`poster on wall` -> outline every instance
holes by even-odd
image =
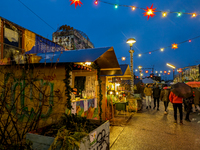
[[[88,110],[88,101],[86,100],[84,100],[84,112]]]
[[[70,103],[72,104],[71,114],[76,114],[76,102],[75,102]]]
[[[97,108],[97,98],[95,98],[94,101],[94,108]]]
[[[77,101],[76,104],[76,111],[77,115],[84,116],[84,101]]]

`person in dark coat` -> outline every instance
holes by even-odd
[[[194,104],[194,95],[190,97],[185,99],[186,107],[186,116],[185,120],[189,122],[191,122],[191,119],[190,121],[189,117],[192,107],[193,102]]]
[[[154,106],[153,109],[155,109],[156,105],[156,101],[157,103],[157,110],[159,110],[159,100],[161,91],[158,85],[156,85],[156,86],[153,90]]]
[[[165,111],[164,114],[167,115],[168,114],[167,110],[169,102],[169,101],[170,87],[169,89],[167,85],[164,85],[163,90],[161,90],[160,99],[160,100],[164,102]]]

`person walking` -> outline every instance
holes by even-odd
[[[153,90],[154,106],[153,109],[155,109],[156,105],[157,102],[157,110],[159,110],[159,100],[161,91],[158,85],[156,85],[156,86]]]
[[[189,122],[191,122],[191,119],[190,121],[189,117],[192,107],[193,102],[194,104],[194,95],[190,97],[185,99],[186,109],[186,115],[185,120]]]
[[[173,93],[175,92],[174,89],[170,92],[169,99],[172,104],[173,104],[174,114],[174,122],[176,125],[177,121],[177,107],[179,109],[180,119],[180,123],[182,126],[183,122],[183,119],[182,121],[183,115],[182,107],[183,99],[182,97],[179,97]]]
[[[198,110],[199,112],[200,110],[199,104],[200,102],[200,91],[198,89],[194,88],[192,88],[193,92],[194,99],[193,112],[196,112],[195,106]]]
[[[167,110],[169,102],[169,100],[170,90],[166,84],[165,84],[161,92],[160,97],[161,101],[165,102],[164,103],[164,105],[165,109],[164,114],[168,114]]]
[[[151,110],[151,103],[152,91],[152,87],[151,89],[150,84],[148,84],[146,88],[145,86],[144,93],[146,97],[146,109],[148,109],[148,105]]]

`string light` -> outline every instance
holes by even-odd
[[[169,13],[176,13],[179,18],[182,14],[192,15],[192,17],[195,17],[200,14],[194,13],[189,13],[185,12],[185,13],[175,11],[171,12],[168,12],[159,10],[155,11],[156,8],[151,7],[154,5],[152,3],[152,5],[149,9],[147,6],[147,9],[145,8],[138,7],[130,5],[124,5],[116,4],[108,2],[101,0],[97,0],[94,2],[97,3],[96,1],[97,1],[110,5],[114,5],[116,9],[117,8],[119,7],[117,6],[128,7],[130,8],[130,6],[132,10],[133,10],[137,9],[135,8],[145,10],[146,12],[142,14],[146,14],[143,16],[147,16],[149,20],[150,15],[151,17],[155,16],[154,12],[158,12],[162,13],[162,17],[166,17],[168,14]],[[81,1],[79,0],[69,0],[72,1]]]
[[[124,61],[126,60],[126,57],[123,57],[121,58],[123,62]]]
[[[191,42],[191,40],[187,41],[190,42]]]
[[[164,51],[164,48],[161,48],[160,51]]]
[[[178,12],[177,15],[179,17],[183,14],[180,12]]]
[[[178,48],[178,44],[174,44],[176,43],[172,44],[172,49],[174,49],[174,50]]]
[[[138,54],[139,57],[141,57],[141,54]]]
[[[148,53],[151,54],[151,52]]]
[[[143,10],[147,12],[143,13],[145,15],[143,16],[148,16],[147,19],[148,21],[149,17],[154,17],[156,15],[154,13],[156,8],[153,8],[153,3],[152,6],[150,8],[146,7],[148,8]]]
[[[98,1],[96,0],[95,3],[96,6],[98,3]]]
[[[133,12],[136,8],[134,5],[132,8]]]
[[[192,17],[196,17],[197,15],[198,14],[194,13],[193,12]]]
[[[167,15],[167,12],[163,12],[162,15],[164,17],[168,16]]]

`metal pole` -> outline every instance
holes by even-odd
[[[130,58],[131,72],[131,95],[134,96],[134,80],[133,67],[133,56],[134,50],[131,50],[132,45],[131,47],[130,45],[130,50],[129,51],[131,59]]]

